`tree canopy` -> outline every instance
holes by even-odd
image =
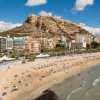
[[[60,47],[63,48],[65,47],[59,44],[56,44],[56,48]]]
[[[92,48],[94,49],[99,48],[100,44],[96,42],[92,42],[91,45]]]

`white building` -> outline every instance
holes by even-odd
[[[80,43],[75,42],[71,43],[71,48],[73,49],[77,49],[80,48],[78,49],[86,48],[86,43],[81,43],[83,42]]]
[[[64,36],[61,37],[62,46],[67,47],[66,42],[66,37]]]
[[[6,38],[6,49],[8,50],[12,50],[13,48],[13,39],[11,38]]]
[[[48,39],[48,49],[53,49],[53,39]]]
[[[66,43],[67,47],[71,48],[71,42],[68,42]]]
[[[76,34],[75,39],[76,42],[79,42],[79,38],[80,38],[79,34]]]

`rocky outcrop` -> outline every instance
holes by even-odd
[[[38,18],[36,15],[32,14],[30,14],[27,19],[26,22],[30,23],[34,23]]]
[[[70,40],[72,39],[68,34],[67,32],[66,32],[62,29],[61,28],[56,20],[52,17],[51,17],[54,22],[56,22],[57,26],[59,29],[59,31],[60,29],[62,33],[65,33]]]
[[[71,22],[63,19],[59,19],[55,17],[47,16],[38,16],[31,14],[30,14],[27,19],[23,24],[22,26],[14,28],[8,31],[9,34],[10,32],[11,36],[22,36],[31,35],[33,37],[45,37],[49,38],[54,37],[66,36],[67,39],[75,39],[75,34],[79,33],[80,34],[90,34],[89,32],[83,29],[82,28],[81,26],[76,23]]]

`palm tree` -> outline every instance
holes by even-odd
[[[13,48],[13,52],[15,53],[18,52],[16,48]]]
[[[36,55],[33,55],[31,57],[34,61],[36,57]]]
[[[23,49],[28,53],[29,51],[29,49]]]

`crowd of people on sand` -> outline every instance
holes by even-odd
[[[21,83],[26,81],[25,77],[28,77],[28,81],[29,80],[31,79],[32,81],[28,82],[30,83],[25,84],[25,87],[30,86],[32,82],[33,81],[36,81],[32,79],[34,79],[32,76],[39,76],[38,81],[41,81],[48,76],[62,71],[63,72],[67,74],[72,67],[80,65],[85,64],[90,61],[94,61],[100,59],[100,58],[99,54],[98,56],[93,56],[90,54],[86,55],[79,55],[75,56],[77,55],[67,58],[69,57],[65,58],[67,57],[60,57],[45,59],[47,61],[43,64],[41,64],[37,63],[37,64],[32,66],[32,68],[31,66],[32,70],[26,70],[26,72],[21,73],[22,75],[21,81],[20,79],[17,84],[12,84],[14,85],[12,90],[10,91],[11,93],[15,91],[19,90],[19,89],[18,85],[22,85]],[[2,93],[2,96],[5,96],[7,94],[6,89],[8,88],[5,88],[5,92]],[[39,73],[40,71],[39,72],[40,68],[43,73],[41,74]],[[17,75],[14,76],[14,77],[16,81],[16,77],[20,77]],[[77,70],[77,73],[80,77],[81,72],[80,74]],[[9,65],[8,67],[8,71],[10,69]],[[59,81],[58,77],[56,80],[57,81]],[[68,80],[72,77],[70,77],[66,80]],[[34,70],[38,70],[36,71],[34,73]],[[72,86],[73,85],[69,86],[72,87]],[[82,70],[82,65],[81,68]],[[7,81],[9,80],[8,78]],[[80,56],[82,57],[79,57]],[[90,71],[89,72],[90,74]],[[73,74],[72,75],[73,77]],[[84,78],[83,79],[84,81]],[[80,86],[81,88],[81,85]]]

